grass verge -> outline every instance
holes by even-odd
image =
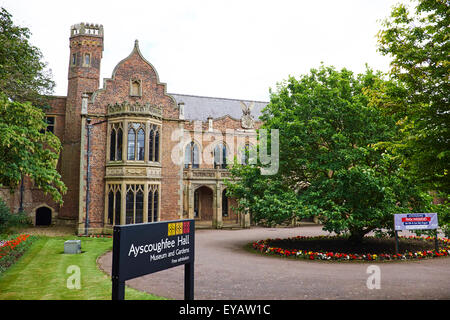
[[[112,238],[81,238],[82,254],[64,254],[64,242],[75,237],[55,237],[39,236],[19,260],[4,272],[0,273],[0,300],[111,300],[111,282],[110,277],[100,270],[96,265],[97,258],[112,248]],[[166,299],[126,287],[125,296],[127,300],[153,300]],[[80,289],[70,289],[75,272],[70,272],[69,266],[79,267]]]

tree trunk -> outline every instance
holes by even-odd
[[[355,244],[360,244],[362,241],[365,235],[371,231],[369,228],[369,230],[365,230],[359,229],[357,230],[350,230],[350,235],[348,239],[351,242]]]

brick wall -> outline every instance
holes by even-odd
[[[70,50],[68,72],[68,88],[66,108],[63,150],[61,158],[61,168],[62,178],[68,189],[66,194],[63,199],[64,203],[60,213],[60,217],[76,219],[79,213],[79,198],[81,137],[81,101],[83,93],[91,93],[98,89],[100,76],[100,69],[103,47],[103,37],[84,35],[77,35],[70,38]],[[90,54],[90,65],[85,65],[84,58],[85,54]],[[73,55],[76,54],[76,60],[73,64]]]
[[[148,103],[154,105],[161,106],[163,110],[163,119],[157,120],[162,122],[162,126],[160,142],[161,154],[161,165],[155,164],[155,168],[161,168],[161,187],[160,194],[161,198],[160,211],[162,220],[178,219],[181,208],[181,167],[173,164],[170,160],[170,149],[172,144],[170,137],[172,130],[178,127],[178,122],[170,119],[179,115],[175,107],[175,102],[170,96],[166,95],[165,85],[159,82],[158,76],[154,68],[142,57],[136,45],[131,54],[117,65],[113,72],[112,78],[106,79],[104,88],[94,92],[88,106],[88,117],[92,118],[92,124],[103,120],[126,119],[131,122],[148,121],[146,117],[130,114],[122,114],[116,117],[107,117],[108,106],[123,102],[144,104]],[[93,127],[90,141],[92,154],[90,159],[91,167],[91,174],[90,191],[91,199],[89,216],[90,216],[90,228],[100,228],[104,226],[105,203],[106,167],[108,165],[107,144],[108,122]],[[142,96],[130,96],[130,86],[132,80],[140,80]],[[83,223],[85,218],[85,187],[83,185],[81,197],[79,223]],[[154,164],[134,162],[121,165],[145,168]],[[85,151],[82,160],[83,174],[87,172]],[[127,128],[123,128],[123,143],[126,144]],[[129,182],[126,177],[120,181]],[[147,137],[148,133],[146,131],[146,143],[148,143]],[[122,157],[126,160],[126,152]],[[84,150],[86,147],[86,141],[84,141]],[[142,177],[144,182],[149,181]]]
[[[162,150],[162,170],[161,193],[161,216],[163,220],[171,220],[180,219],[182,204],[182,194],[183,190],[182,181],[182,164],[175,163],[172,159],[172,151],[178,142],[171,138],[174,130],[179,130],[180,128],[177,121],[163,121]]]

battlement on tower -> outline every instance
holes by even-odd
[[[82,23],[84,22],[77,24],[71,26],[70,37],[72,37],[80,35],[86,35],[90,36],[103,37],[104,32],[103,31],[103,25],[99,24],[87,23]]]

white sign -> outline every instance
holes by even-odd
[[[410,214],[395,214],[394,217],[395,230],[408,230],[429,229],[438,229],[438,220],[437,213],[412,213]]]

